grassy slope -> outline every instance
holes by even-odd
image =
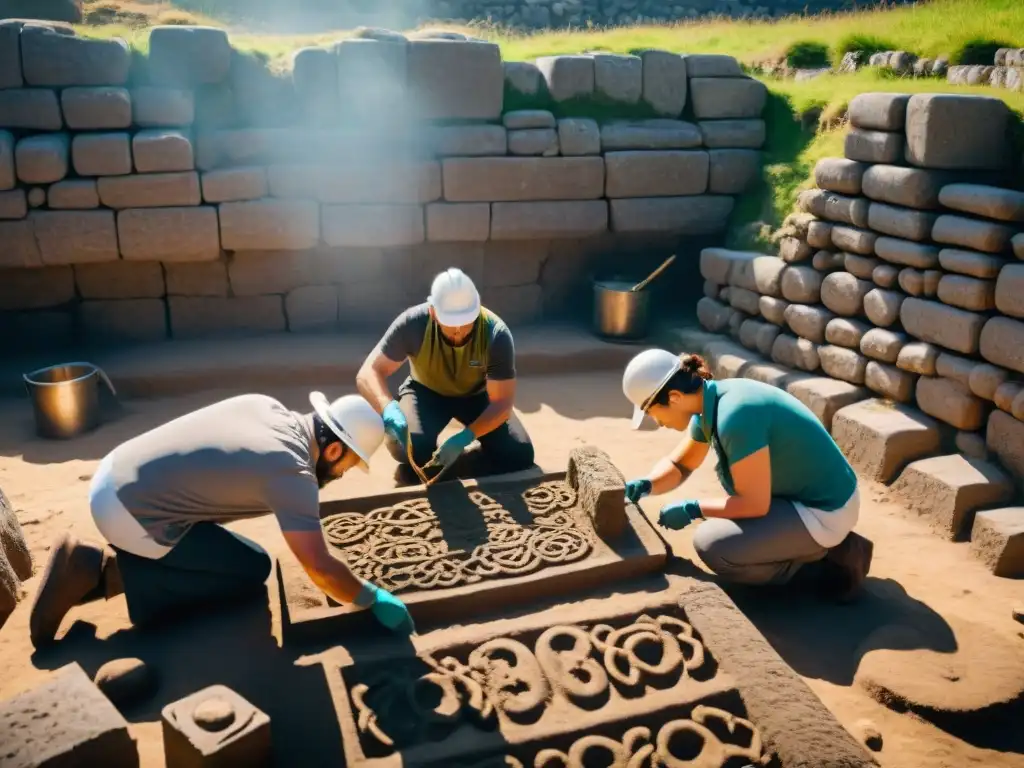
[[[762,22],[711,21],[673,25],[595,29],[516,35],[491,27],[460,28],[465,32],[500,43],[504,60],[530,60],[538,56],[596,50],[625,53],[651,48],[697,53],[727,53],[747,63],[779,55],[791,43],[802,40],[816,40],[833,47],[845,37],[854,34],[882,37],[895,47],[929,57],[951,52],[971,39],[996,37],[1024,48],[1024,0],[933,0],[919,5],[894,9]],[[766,114],[768,129],[764,186],[743,198],[734,217],[737,222],[760,219],[776,223],[789,212],[800,189],[807,186],[815,163],[823,157],[842,155],[843,127],[816,132],[802,127],[797,117],[815,106],[832,115],[844,115],[846,105],[856,94],[869,91],[974,93],[1003,98],[1018,114],[1024,114],[1024,94],[999,89],[950,86],[944,80],[899,78],[871,69],[851,75],[826,76],[806,82],[765,79],[772,96]],[[261,51],[273,59],[286,60],[291,52],[304,46],[321,44],[346,37],[346,30],[310,35],[282,35],[232,34],[232,42],[240,49]],[[146,50],[148,30],[116,25],[81,28],[82,34],[125,37],[137,50]],[[208,0],[205,7],[214,12],[216,0]],[[438,24],[434,28],[460,29],[454,26]]]

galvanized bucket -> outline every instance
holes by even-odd
[[[646,337],[648,333],[650,292],[644,290],[633,292],[632,288],[636,282],[610,281],[594,281],[594,329],[597,334],[606,338],[625,341],[637,341]]]
[[[116,391],[108,376],[96,365],[85,362],[57,364],[22,375],[27,391],[32,402],[38,436],[51,439],[69,439],[96,428],[100,421],[99,385],[101,380],[115,397]]]

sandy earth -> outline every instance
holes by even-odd
[[[34,654],[27,635],[28,609],[53,536],[64,529],[95,537],[86,499],[89,478],[101,458],[118,443],[157,424],[226,395],[222,392],[175,399],[129,402],[118,417],[94,433],[69,443],[49,443],[33,438],[30,412],[24,401],[0,401],[0,484],[16,509],[36,562],[37,575],[25,585],[27,595],[0,633],[0,700],[36,684],[52,669],[76,660],[91,674],[107,659],[140,655],[160,673],[160,688],[154,699],[127,711],[146,767],[163,765],[159,711],[164,705],[204,686],[220,682],[234,687],[271,715],[276,746],[284,745],[299,765],[338,764],[337,727],[319,665],[278,647],[275,600],[257,610],[196,620],[144,641],[128,625],[123,598],[76,609],[63,626],[64,639],[45,654]],[[886,488],[864,485],[865,502],[858,530],[875,542],[875,559],[867,595],[857,606],[831,606],[800,596],[736,593],[738,604],[846,727],[856,732],[856,721],[868,717],[885,737],[878,759],[885,768],[1024,767],[1024,748],[1019,737],[1010,754],[989,748],[994,743],[969,734],[970,744],[911,714],[897,714],[870,699],[854,681],[861,642],[880,625],[896,621],[919,627],[935,651],[959,654],[956,627],[968,626],[1024,647],[1024,628],[1013,621],[1010,608],[1024,598],[1022,582],[991,577],[971,557],[965,544],[944,543],[890,499]],[[517,405],[537,448],[537,461],[545,468],[563,467],[569,448],[587,442],[604,448],[628,477],[643,472],[679,438],[674,432],[645,430],[634,434],[628,427],[629,407],[621,395],[618,372],[522,380]],[[355,473],[330,486],[324,494],[335,499],[393,488],[394,461],[382,450],[369,476]],[[236,527],[275,553],[285,547],[272,519],[243,523]],[[685,487],[665,499],[720,492],[710,459]],[[306,409],[305,389],[270,392],[294,409]],[[675,552],[692,559],[689,530],[668,535]],[[662,499],[646,499],[641,506],[655,518]]]

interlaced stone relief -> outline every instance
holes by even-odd
[[[527,523],[519,521],[498,501],[480,490],[469,491],[469,497],[476,509],[462,520],[456,515],[443,526],[428,499],[412,499],[365,513],[341,513],[323,519],[323,526],[328,543],[342,550],[348,564],[359,576],[391,591],[440,589],[476,583],[493,578],[526,575],[547,566],[567,564],[583,559],[592,551],[593,532],[579,527],[573,513],[577,495],[566,483],[554,481],[530,487],[520,495],[531,517]],[[450,546],[449,540],[460,540],[451,528],[479,526],[481,516],[486,526],[487,541],[469,549]]]
[[[594,711],[606,706],[613,698],[642,700],[649,691],[673,689],[688,678],[704,679],[714,672],[712,662],[690,623],[671,615],[643,615],[619,628],[601,622],[592,626],[556,625],[541,632],[533,642],[507,637],[495,638],[464,652],[438,657],[427,653],[408,663],[390,663],[352,670],[348,678],[353,717],[365,754],[382,756],[430,742],[441,742],[461,727],[492,732],[507,723],[530,725],[542,722],[546,712],[561,707],[561,720],[572,709]],[[510,756],[508,765],[518,768],[591,765],[590,752],[601,752],[616,758],[609,765],[639,768],[646,766],[725,766],[732,757],[742,756],[755,763],[761,760],[762,746],[755,728],[746,720],[719,709],[698,705],[688,718],[674,719],[658,728],[631,728],[619,739],[597,734],[581,738],[566,751],[543,749],[528,764]],[[699,761],[689,763],[673,754],[673,745],[685,742],[691,746],[699,740]]]

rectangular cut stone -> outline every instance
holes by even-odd
[[[888,483],[895,479],[908,463],[939,453],[941,443],[941,429],[934,419],[904,405],[896,405],[873,399],[854,404],[840,410],[835,414],[832,433],[834,439],[856,470],[867,479]]]
[[[189,136],[182,131],[167,129],[147,129],[136,132],[132,141],[132,152],[136,171],[143,173],[159,173],[189,171],[195,168],[193,147]]]
[[[1024,374],[1024,322],[1009,318],[996,316],[988,320],[982,329],[979,344],[981,356],[990,363]]]
[[[47,265],[61,265],[96,262],[113,261],[118,260],[118,243],[113,211],[33,211],[30,216],[43,263]]]
[[[920,340],[945,347],[951,350],[967,354],[974,354],[978,352],[982,329],[986,321],[985,316],[947,306],[937,302],[912,297],[908,297],[902,304],[900,310],[900,319],[906,331]]]
[[[659,232],[685,234],[709,234],[723,230],[734,205],[734,199],[728,196],[699,195],[682,197],[640,198],[609,200],[611,230],[617,232]]]
[[[23,28],[21,36],[21,48],[24,79],[29,85],[53,87],[82,86],[102,86],[123,85],[128,79],[131,59],[128,44],[120,38],[96,39],[63,34],[42,25]]]
[[[26,219],[15,221],[0,221],[0,269],[42,267],[43,263],[38,244],[35,236],[33,222]]]
[[[63,127],[63,120],[57,93],[53,90],[29,88],[23,89],[0,90],[0,126],[10,129],[56,131]]]
[[[490,236],[492,240],[516,240],[586,238],[604,233],[608,228],[608,202],[604,200],[580,201],[529,202],[495,203],[491,205],[491,225]]]
[[[870,393],[864,387],[827,377],[814,376],[786,383],[785,390],[808,407],[822,423],[827,430],[831,431],[835,414],[842,408],[870,397]]]
[[[937,217],[930,235],[937,242],[961,246],[983,252],[998,253],[1008,250],[1014,232],[1010,227],[1000,224],[947,214]]]
[[[262,166],[249,166],[208,171],[201,174],[201,185],[203,200],[208,203],[231,202],[258,199],[268,195],[268,184],[266,168]]]
[[[1024,264],[1008,264],[999,271],[995,287],[994,300],[995,307],[1003,314],[1018,318],[1024,318]]]
[[[99,199],[96,182],[92,179],[76,179],[62,181],[50,186],[47,192],[47,206],[52,209],[94,209],[99,207]]]
[[[639,53],[642,64],[642,100],[658,115],[670,118],[678,117],[685,107],[687,96],[687,72],[686,59],[679,54],[658,50],[646,50]]]
[[[75,299],[75,289],[73,272],[70,266],[4,269],[0,283],[0,310],[31,310],[55,307],[66,304]]]
[[[761,153],[755,150],[743,149],[718,149],[709,151],[710,169],[708,191],[714,194],[740,194],[748,189],[760,175],[761,167]]]
[[[100,178],[97,183],[100,200],[105,206],[116,209],[163,207],[198,206],[201,202],[201,194],[198,173],[192,171],[179,173],[159,173],[123,176],[111,176]]]
[[[971,535],[971,552],[979,560],[996,576],[1010,578],[1019,578],[1024,575],[1024,507],[1011,507],[980,512],[976,515]]]
[[[74,268],[75,280],[79,295],[85,299],[107,299],[158,298],[163,296],[165,292],[163,271],[159,262],[147,262],[131,263],[119,261],[115,262],[79,265]]]
[[[876,201],[918,209],[927,210],[937,208],[939,204],[939,192],[948,178],[948,174],[916,168],[910,168],[891,165],[872,165],[865,170],[862,181],[863,194]]]
[[[975,184],[954,183],[944,186],[939,196],[940,201],[945,207],[988,218],[1011,222],[1024,221],[1024,193],[1014,190]]]
[[[858,94],[850,101],[848,112],[851,124],[855,127],[874,130],[895,131],[903,130],[905,123],[907,106],[910,96],[905,94],[879,92]]]
[[[980,428],[984,422],[987,408],[985,401],[974,396],[968,387],[959,382],[940,377],[922,377],[917,381],[916,396],[918,407],[927,414],[963,430],[972,431]]]
[[[79,323],[89,341],[151,342],[167,339],[166,307],[162,299],[150,298],[134,299],[83,301],[78,309]]]
[[[352,120],[379,120],[406,114],[407,108],[405,104],[408,67],[408,44],[404,42],[362,39],[344,39],[333,47],[338,64],[338,78],[340,102]]]
[[[206,768],[221,765],[243,765],[260,766],[269,764],[272,760],[270,717],[237,693],[223,685],[213,685],[165,706],[161,712],[161,719],[166,765],[186,765]],[[226,734],[200,726],[192,715],[206,701],[224,702],[233,714],[234,727]]]
[[[590,54],[594,61],[595,77],[595,99],[606,104],[623,104],[634,105],[639,102],[643,91],[643,70],[642,61],[639,56],[596,52]]]
[[[128,723],[109,700],[91,681],[79,664],[72,663],[58,669],[38,686],[12,697],[0,705],[0,731],[4,736],[4,765],[11,768],[50,767],[76,765],[109,766],[113,768],[134,768],[139,762],[137,746],[129,733]]]
[[[41,134],[20,139],[15,146],[15,162],[18,179],[27,184],[49,184],[63,179],[68,173],[70,146],[70,136],[66,133],[56,133],[54,134]]]
[[[604,160],[600,157],[541,158],[505,157],[501,158],[448,158],[442,162],[444,198],[452,202],[501,202],[510,201],[596,199],[603,196],[605,179]]]
[[[317,270],[318,262],[314,257],[315,251],[241,251],[233,253],[228,266],[228,272],[232,295],[237,297],[270,294],[287,294],[296,288],[321,282],[329,282],[331,276]]]
[[[411,245],[425,241],[423,208],[418,205],[323,205],[321,220],[323,242],[329,246],[360,247],[395,247]]]
[[[816,164],[814,172],[815,183],[819,188],[847,195],[860,195],[862,186],[862,179],[867,166],[859,162],[841,158],[824,158]]]
[[[407,54],[408,68],[408,92],[416,95],[415,117],[426,120],[446,120],[465,119],[488,120],[497,119],[501,114],[504,92],[504,74],[499,45],[489,42],[434,40],[414,40],[409,42]]]
[[[220,242],[217,212],[213,206],[148,209],[127,209],[117,213],[117,227],[121,253],[124,259],[129,260],[174,262],[179,261],[215,261],[220,255]]]
[[[601,153],[601,134],[597,121],[589,118],[563,118],[558,120],[557,126],[559,150],[562,156],[576,156],[597,155]]]
[[[61,96],[62,111],[68,128],[79,130],[128,128],[132,122],[132,109],[130,96],[127,89],[116,87],[76,87],[63,90]]]
[[[593,96],[595,84],[595,71],[593,58],[585,55],[540,56],[535,62],[546,84],[548,92],[553,100],[557,103]]]
[[[20,34],[23,23],[17,20],[0,21],[0,89],[8,89],[21,88],[24,83],[22,73],[20,50]],[[685,86],[685,73],[683,78]]]
[[[753,252],[730,250],[722,248],[704,248],[701,252],[699,265],[701,276],[720,285],[732,285],[732,275],[740,269],[739,265],[757,258],[763,254]],[[739,286],[752,289],[748,284]]]
[[[874,250],[877,255],[891,263],[913,267],[917,269],[931,269],[938,265],[939,259],[939,250],[933,246],[890,237],[880,237],[875,240]]]
[[[764,144],[766,137],[766,129],[765,122],[759,118],[748,120],[720,120],[700,121],[699,126],[703,139],[704,146],[710,148],[741,148],[760,149]]]
[[[986,433],[986,444],[989,450],[996,455],[1003,467],[1007,469],[1019,483],[1024,480],[1024,423],[1003,410],[994,410],[989,414]]]
[[[195,98],[192,90],[146,86],[140,86],[131,90],[131,97],[134,123],[142,127],[182,127],[191,125],[195,117]]]
[[[691,72],[689,82],[690,98],[694,113],[698,120],[748,118],[760,117],[767,99],[767,89],[760,81],[746,77],[724,78],[706,78],[694,77]]]
[[[566,482],[576,493],[582,512],[587,515],[599,537],[605,541],[613,541],[620,538],[629,527],[625,506],[625,481],[624,477],[605,452],[593,446],[573,448],[570,452]]]
[[[418,204],[434,201],[441,197],[441,171],[438,161],[405,162],[399,161],[356,161],[339,165],[271,165],[267,170],[270,194],[274,197],[318,200],[323,203],[348,204],[381,203],[400,204]]]
[[[222,260],[209,262],[192,262],[186,263],[168,262],[163,265],[166,283],[167,294],[177,296],[228,296],[228,281],[226,263]]]
[[[940,301],[946,304],[968,310],[983,312],[996,308],[996,285],[994,281],[978,279],[961,275],[945,275],[939,280],[937,295]]]
[[[170,315],[171,333],[174,338],[195,338],[207,336],[268,333],[287,330],[283,306],[283,296],[268,296],[236,297],[225,298],[172,296],[167,299]]]
[[[0,130],[0,190],[11,190],[16,185],[15,158],[15,137],[11,132],[4,130]]]
[[[117,132],[113,133],[78,134],[73,137],[71,150],[73,167],[79,176],[120,176],[130,174],[133,168],[129,133]]]
[[[901,161],[904,147],[904,137],[902,133],[863,130],[856,128],[851,128],[846,135],[844,153],[847,159],[869,163],[884,164],[896,163]]]
[[[612,198],[671,196],[701,194],[707,190],[709,171],[709,154],[705,151],[625,151],[605,153],[605,197]]]
[[[678,120],[662,119],[651,119],[647,120],[616,120],[606,123],[600,127],[600,143],[602,151],[631,150],[682,149],[701,147],[702,138],[700,131],[695,124]]]
[[[988,462],[956,454],[923,459],[909,464],[893,485],[892,490],[901,496],[907,508],[928,519],[932,526],[945,538],[953,541],[962,540],[972,527],[975,513],[979,508],[995,506],[1009,501],[1013,493],[1013,484],[1005,473]]]
[[[149,74],[154,83],[162,85],[193,86],[218,84],[227,78],[232,61],[232,50],[225,29],[206,26],[176,25],[162,25],[150,31]]]
[[[453,125],[449,126],[435,126],[428,128],[429,144],[435,154],[440,157],[456,156],[460,157],[503,156],[507,151],[507,130],[502,125]]]
[[[533,97],[540,93],[540,86],[543,78],[538,67],[533,62],[503,61],[506,88],[513,93],[524,96]]]
[[[872,229],[884,234],[913,241],[924,241],[930,239],[932,227],[937,219],[936,214],[874,202],[870,204],[868,224]]]
[[[599,536],[584,508],[585,501],[570,484],[566,470],[527,477],[522,474],[468,481],[471,495],[479,489],[493,509],[480,532],[483,543],[502,534],[493,521],[513,527],[517,536],[528,541],[553,528],[570,541],[559,561],[538,562],[536,568],[527,574],[489,570],[481,577],[486,585],[487,600],[480,601],[480,577],[471,575],[464,566],[467,556],[460,551],[439,550],[450,576],[442,587],[428,586],[418,574],[393,585],[390,566],[371,557],[366,562],[351,559],[349,545],[339,538],[328,547],[353,564],[353,569],[361,578],[368,567],[377,569],[376,584],[397,591],[416,622],[450,621],[460,615],[463,623],[494,605],[511,606],[543,594],[549,596],[564,594],[570,582],[572,591],[643,575],[665,566],[667,550],[635,504],[625,504],[626,527],[612,545]],[[281,573],[285,643],[328,636],[347,626],[352,632],[374,620],[369,613],[351,605],[332,605],[310,582],[295,560],[283,561]],[[363,515],[375,510],[388,517],[394,505],[416,500],[426,511],[424,541],[434,541],[432,531],[440,528],[432,510],[448,507],[454,502],[453,491],[466,502],[466,490],[438,484],[432,489],[429,500],[420,488],[320,504],[321,519],[328,521],[341,513],[358,525]],[[517,286],[500,289],[524,297],[522,289],[533,289],[536,296],[538,286]],[[538,488],[548,501],[533,503],[529,488]],[[472,495],[465,515],[480,519]],[[402,759],[415,763],[417,756],[406,752]],[[393,534],[381,531],[383,545]],[[531,515],[523,516],[524,497]],[[618,503],[623,504],[621,490]]]
[[[885,398],[895,402],[908,403],[914,400],[914,387],[917,377],[912,374],[889,365],[871,359],[865,367],[865,384],[869,389]]]
[[[995,170],[1004,168],[1010,157],[1009,130],[1011,112],[1004,101],[988,96],[940,94],[916,94],[909,100],[906,117],[906,159],[913,166],[944,169]]]
[[[532,243],[510,242],[503,243],[491,242],[482,248],[482,266],[479,284],[486,288],[531,285],[541,282],[541,269],[552,256],[553,244],[546,241]]]
[[[313,247],[319,242],[320,230],[320,207],[315,201],[262,199],[242,202],[224,203],[219,206],[219,215],[222,246],[227,250],[302,250]]]
[[[463,241],[478,242],[487,241],[491,226],[491,206],[487,203],[456,203],[434,202],[426,206],[426,239],[430,241],[455,242]]]
[[[743,76],[743,69],[735,57],[724,54],[689,54],[684,57],[687,62],[689,77],[713,78],[717,77],[726,78]]]

